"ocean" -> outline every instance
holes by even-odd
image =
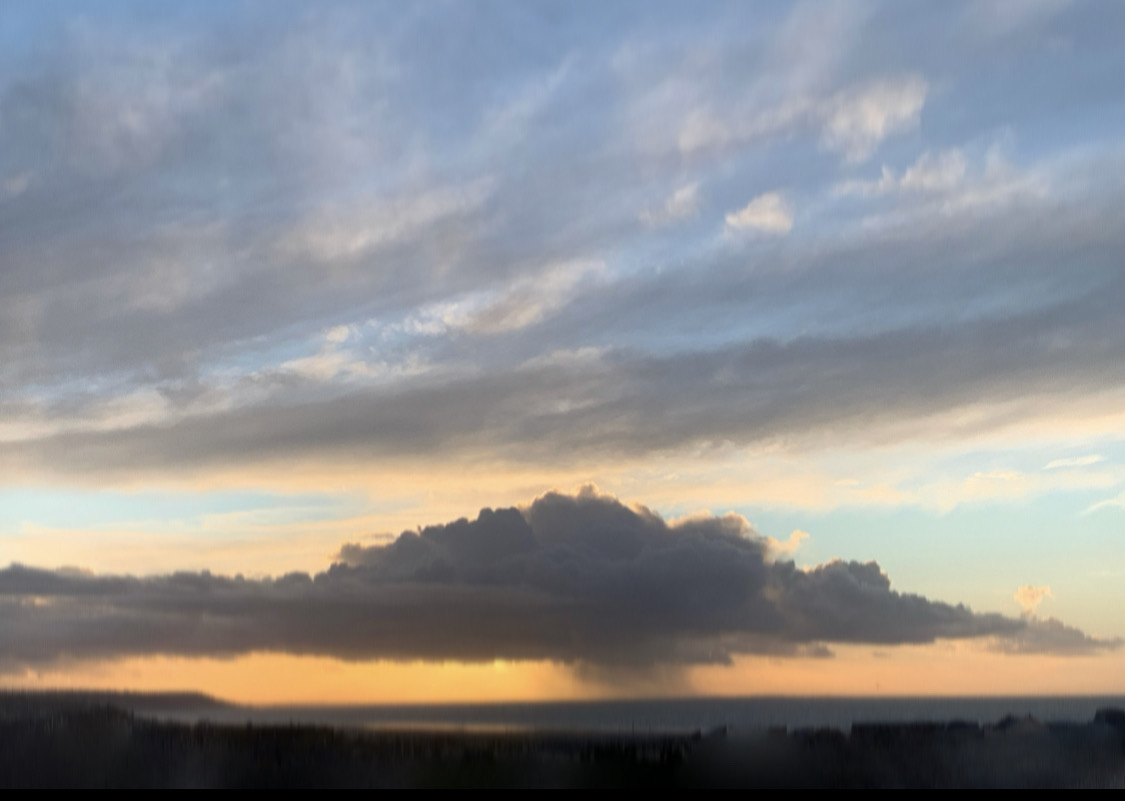
[[[148,710],[141,695],[132,706],[137,713],[181,722],[247,723],[263,725],[296,723],[370,729],[411,729],[441,731],[482,731],[668,733],[709,732],[723,727],[733,734],[758,732],[778,727],[790,730],[829,727],[848,732],[853,723],[883,722],[962,721],[989,724],[1010,715],[1019,718],[1030,716],[1045,722],[1088,723],[1100,707],[1125,708],[1125,696],[1012,697],[902,697],[890,698],[760,697],[491,704],[317,706],[241,706],[221,704],[170,706]]]

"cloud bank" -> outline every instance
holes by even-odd
[[[576,451],[613,460],[704,445],[849,434],[868,440],[924,430],[928,416],[1004,405],[1007,420],[1073,414],[1074,399],[1122,392],[1122,148],[1108,112],[1120,106],[1117,8],[1074,5],[1045,16],[1007,11],[985,46],[965,33],[990,27],[968,9],[936,7],[906,29],[894,3],[782,8],[737,6],[715,16],[640,6],[536,28],[519,9],[424,10],[404,20],[392,4],[265,22],[256,9],[218,8],[187,21],[95,19],[62,3],[31,48],[19,22],[35,10],[13,8],[0,101],[0,476],[100,483],[251,462],[386,459],[404,454],[481,455],[551,466]],[[1051,21],[1095,62],[1041,51],[1020,37]],[[559,352],[604,353],[562,374],[528,367]],[[1066,136],[1042,122],[1056,108],[1069,108]],[[419,48],[438,33],[471,49]],[[347,340],[324,342],[321,332],[345,328]],[[718,232],[747,247],[714,247]]]
[[[470,661],[535,659],[580,665],[639,668],[725,662],[735,654],[824,655],[830,643],[922,644],[944,638],[990,638],[1008,652],[1091,652],[1118,646],[1118,642],[1098,640],[1058,622],[975,613],[968,608],[895,591],[877,563],[834,561],[808,569],[770,558],[770,544],[737,515],[695,517],[671,524],[644,507],[631,508],[587,486],[575,496],[550,492],[523,508],[483,509],[477,517],[405,532],[387,546],[344,545],[331,569],[313,576],[297,573],[263,581],[190,572],[147,578],[42,570],[14,565],[0,572],[0,652],[7,670],[59,660],[147,655],[224,656],[266,651],[361,659]]]

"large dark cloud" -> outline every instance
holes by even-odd
[[[993,638],[1003,649],[1020,652],[1089,652],[1114,646],[1056,622],[987,614],[893,590],[878,564],[835,561],[806,570],[770,558],[766,544],[738,517],[701,517],[670,524],[645,508],[631,509],[588,488],[575,496],[550,493],[523,509],[483,510],[478,517],[404,533],[387,546],[345,545],[332,569],[314,576],[296,573],[268,581],[184,573],[152,578],[112,577],[12,566],[0,572],[0,648],[9,667],[66,659],[158,654],[221,656],[260,651],[328,655],[347,659],[446,660],[541,659],[594,666],[631,668],[722,661],[737,653],[825,653],[825,643],[928,643],[940,638]]]

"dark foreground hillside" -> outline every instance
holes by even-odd
[[[969,723],[856,724],[848,734],[834,729],[774,731],[753,735],[634,735],[535,733],[485,733],[345,730],[326,727],[164,723],[135,715],[103,697],[11,694],[0,696],[0,785],[7,787],[208,787],[630,786],[997,787],[1125,787],[1125,711],[1104,709],[1088,724],[1062,724],[1010,718],[985,726]]]

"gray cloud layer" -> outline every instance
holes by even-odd
[[[478,517],[404,533],[387,546],[345,545],[332,569],[314,576],[291,574],[271,581],[182,573],[152,578],[106,577],[12,566],[0,572],[0,649],[9,668],[64,659],[156,654],[219,656],[261,651],[326,655],[348,659],[447,660],[544,659],[598,666],[642,667],[724,661],[735,653],[826,654],[825,643],[923,644],[941,638],[991,638],[1007,651],[1081,653],[1116,647],[1056,621],[973,613],[970,609],[895,591],[877,564],[836,561],[807,570],[769,558],[766,543],[738,517],[700,517],[670,525],[646,508],[631,509],[588,488],[576,496],[548,493],[524,509],[483,510]]]
[[[917,27],[905,29],[895,3],[828,8],[713,7],[710,14],[624,5],[608,12],[419,9],[334,5],[304,19],[219,8],[166,21],[47,19],[34,46],[9,41],[0,78],[0,431],[5,439],[0,468],[100,476],[261,459],[479,451],[522,459],[638,454],[714,441],[746,441],[918,420],[932,413],[1024,397],[1032,408],[1121,387],[1123,203],[1117,7],[1064,3],[1038,14],[952,6],[919,10]],[[723,238],[724,216],[775,190],[796,210],[790,235],[770,241]],[[354,335],[340,350],[368,370],[313,379],[286,364],[315,352],[324,329],[350,324]],[[582,259],[605,262],[604,275],[560,288],[551,269]],[[642,219],[688,186],[691,210],[653,226]],[[479,304],[470,323],[425,326],[468,299]],[[547,370],[541,360],[588,348],[603,358]],[[940,181],[910,183],[905,176],[942,163],[959,167]],[[878,187],[883,166],[902,180],[868,192],[837,192],[838,186]]]
[[[971,320],[845,337],[803,336],[787,341],[768,339],[661,355],[625,349],[605,350],[598,358],[401,382],[391,387],[347,389],[330,398],[307,397],[298,381],[292,385],[289,403],[258,404],[169,422],[96,432],[64,433],[7,446],[0,463],[92,475],[135,470],[177,470],[315,456],[350,459],[435,453],[500,454],[516,462],[643,454],[703,442],[745,443],[798,436],[847,436],[850,430],[870,436],[966,405],[1020,403],[1019,414],[1052,414],[1125,383],[1120,354],[1125,348],[1125,329],[1119,323],[1119,279],[1070,301],[993,320]]]

